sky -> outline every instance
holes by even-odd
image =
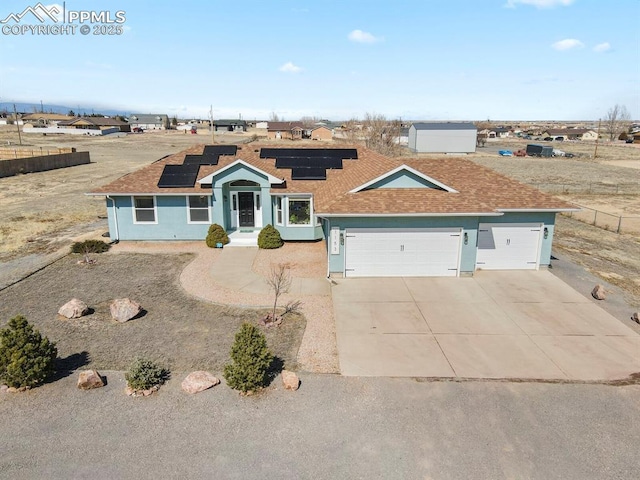
[[[208,118],[211,107],[215,118],[269,119],[274,113],[286,121],[308,116],[337,120],[363,117],[368,113],[410,120],[597,120],[616,104],[624,105],[635,120],[640,118],[640,1],[636,0],[302,0],[226,0],[154,1],[94,0],[41,1],[56,23],[41,13],[42,22],[28,10],[22,18],[15,17],[29,7],[37,7],[38,1],[0,1],[0,59],[0,102],[30,102],[122,110],[131,113],[163,113],[180,118]],[[59,27],[36,35],[30,28]]]

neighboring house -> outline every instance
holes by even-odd
[[[91,130],[102,130],[113,129],[114,131],[127,132],[131,131],[130,125],[126,122],[114,118],[98,117],[79,117],[57,123],[59,128],[64,128],[84,129]]]
[[[247,122],[243,120],[214,120],[215,132],[247,132]]]
[[[488,138],[506,138],[510,136],[510,130],[507,128],[502,127],[498,127],[489,131],[489,135]]]
[[[267,139],[277,139],[275,140],[286,139],[293,140],[302,139],[304,128],[303,123],[298,121],[294,122],[272,122],[268,122],[267,135]]]
[[[164,130],[169,128],[169,117],[165,114],[139,114],[131,114],[128,119],[132,129],[136,128],[140,128],[144,130]]]
[[[34,113],[32,114],[27,114],[22,117],[24,124],[31,124],[35,126],[45,127],[48,126],[53,126],[61,122],[70,120],[74,118],[74,117],[62,114],[44,113]]]
[[[264,121],[259,121],[255,123],[255,128],[260,129],[268,129],[268,122]]]
[[[313,140],[332,140],[333,135],[332,130],[324,126],[317,126],[309,130],[309,138]]]
[[[556,212],[576,210],[572,205],[465,159],[446,157],[431,159],[387,158],[364,147],[346,145],[341,148],[280,148],[276,145],[253,144],[240,146],[197,146],[157,161],[93,191],[91,195],[106,196],[110,240],[203,240],[211,223],[219,224],[233,236],[253,231],[254,245],[258,230],[268,224],[274,225],[285,241],[326,240],[328,256],[327,272],[335,275],[354,276],[457,276],[481,269],[537,269],[550,263]]]
[[[413,123],[409,129],[408,142],[408,146],[411,151],[419,153],[471,153],[475,152],[476,146],[476,139],[477,129],[473,123],[467,122],[461,122],[457,123]]]
[[[593,130],[589,129],[570,129],[548,129],[542,133],[542,137],[554,137],[552,138],[562,137],[566,140],[597,140],[597,132]]]

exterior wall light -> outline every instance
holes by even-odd
[[[547,239],[548,237],[549,232],[547,227],[544,227],[543,233],[544,239]]]
[[[464,232],[463,240],[465,245],[468,245],[468,232]]]

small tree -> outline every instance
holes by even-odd
[[[129,387],[134,390],[147,390],[162,385],[168,379],[170,374],[168,370],[147,359],[140,358],[136,358],[129,367],[125,375]]]
[[[260,232],[258,236],[258,247],[262,249],[271,249],[280,248],[283,244],[282,238],[278,230],[270,224],[267,224]]]
[[[289,270],[286,266],[282,264],[272,265],[268,276],[266,279],[267,284],[270,286],[274,293],[274,302],[271,320],[276,321],[276,311],[278,298],[284,293],[288,292],[292,282]]]
[[[610,141],[614,141],[624,130],[628,129],[630,122],[630,115],[625,106],[616,104],[615,106],[609,109],[606,116],[603,121],[604,130]]]
[[[265,386],[268,381],[268,373],[274,358],[267,345],[266,338],[260,330],[252,324],[244,323],[236,334],[230,355],[233,362],[224,366],[224,378],[230,387],[243,393],[251,392]]]
[[[50,342],[47,337],[43,337],[38,330],[28,323],[25,317],[18,315],[10,320],[7,328],[0,330],[0,379],[9,386],[17,388],[26,387],[32,387],[38,385],[54,372],[54,364],[57,354],[55,343]]]
[[[229,243],[229,239],[227,234],[223,227],[218,224],[212,224],[208,230],[208,234],[206,238],[206,243],[208,247],[213,248],[219,243],[224,245]]]

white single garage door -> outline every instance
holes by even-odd
[[[476,269],[497,270],[530,269],[536,270],[539,265],[539,259],[542,224],[481,224],[479,226],[476,263]]]
[[[345,233],[345,277],[394,276],[457,276],[459,272],[461,229],[348,229]]]

